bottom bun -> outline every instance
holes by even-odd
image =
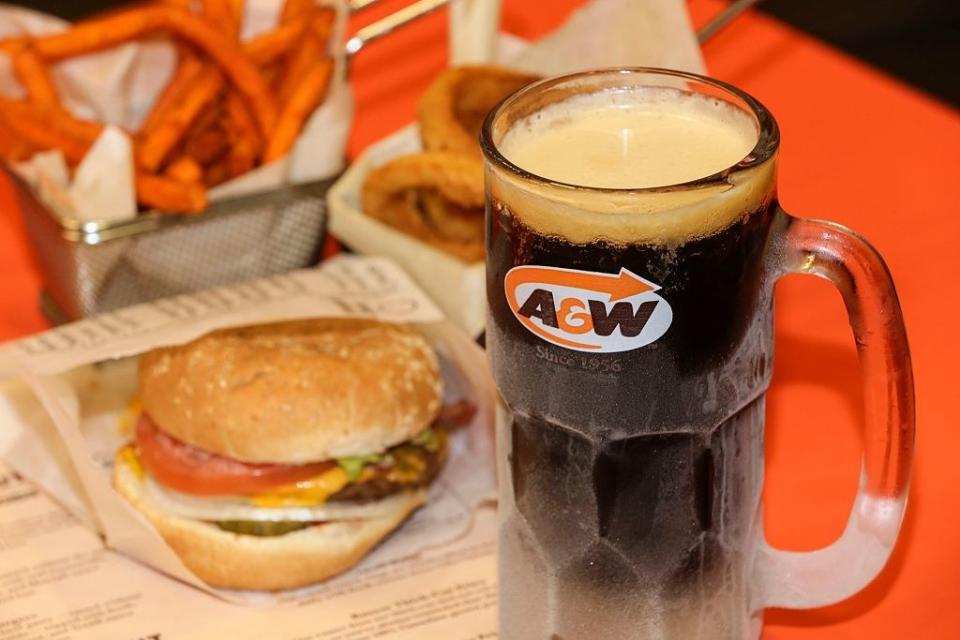
[[[142,481],[130,467],[119,462],[114,466],[113,485],[117,491],[147,517],[188,568],[207,584],[215,587],[262,590],[280,590],[300,587],[326,579],[344,571],[357,563],[380,541],[397,527],[425,501],[426,490],[411,491],[407,501],[397,501],[397,510],[386,516],[373,519],[333,522],[277,536],[261,537],[228,532],[205,522],[177,517],[162,512],[144,494]]]

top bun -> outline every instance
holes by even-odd
[[[180,440],[210,452],[247,462],[303,463],[378,452],[414,437],[435,419],[441,404],[442,384],[436,355],[422,335],[407,326],[355,319],[322,319],[286,322],[214,331],[185,345],[156,349],[139,357],[139,384],[144,410],[161,430]]]

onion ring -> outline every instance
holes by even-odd
[[[494,66],[462,66],[448,69],[441,73],[428,88],[419,103],[418,116],[423,147],[428,150],[449,151],[479,156],[480,152],[478,142],[480,126],[487,113],[504,97],[535,80],[537,76],[525,74]]]
[[[370,172],[367,176],[363,191],[364,204],[372,209],[380,209],[399,194],[412,189],[435,189],[452,202],[463,207],[482,207],[484,202],[483,179],[483,165],[479,158],[452,153],[429,151],[421,153],[399,156]]]
[[[430,226],[442,237],[461,242],[482,242],[484,231],[484,211],[482,207],[468,208],[459,206],[451,202],[440,193],[433,190],[423,190],[418,193],[418,203],[420,211],[426,223]]]
[[[362,209],[370,217],[430,244],[451,255],[467,262],[475,262],[483,259],[483,166],[480,158],[462,154],[433,151],[397,157],[367,174],[362,191]]]

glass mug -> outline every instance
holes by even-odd
[[[586,72],[537,82],[508,97],[488,115],[481,132],[487,194],[487,347],[501,401],[497,430],[500,489],[499,580],[500,637],[504,640],[710,639],[759,637],[764,607],[810,608],[837,602],[860,590],[878,574],[891,553],[902,521],[913,457],[914,403],[910,358],[897,296],[884,262],[866,241],[840,225],[791,217],[778,205],[774,181],[779,139],[776,121],[758,101],[732,86],[698,75],[654,69],[625,69]],[[773,370],[773,284],[787,273],[807,273],[830,279],[843,295],[859,352],[866,404],[866,436],[861,485],[844,534],[829,547],[808,553],[778,551],[765,543],[762,526],[764,396]],[[735,160],[694,176],[701,159],[744,132],[751,136]],[[695,129],[681,136],[666,135],[673,115]],[[630,113],[654,114],[630,129]],[[647,170],[654,186],[638,186]],[[629,145],[652,140],[638,152]],[[609,159],[614,148],[624,159]]]

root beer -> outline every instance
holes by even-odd
[[[751,161],[759,131],[751,115],[728,101],[675,87],[567,87],[557,85],[520,91],[488,118],[482,141],[487,159],[487,347],[502,403],[497,436],[501,453],[500,632],[505,639],[747,638],[749,562],[756,541],[763,465],[763,393],[771,373],[771,292],[764,276],[764,259],[774,216],[773,160]]]

